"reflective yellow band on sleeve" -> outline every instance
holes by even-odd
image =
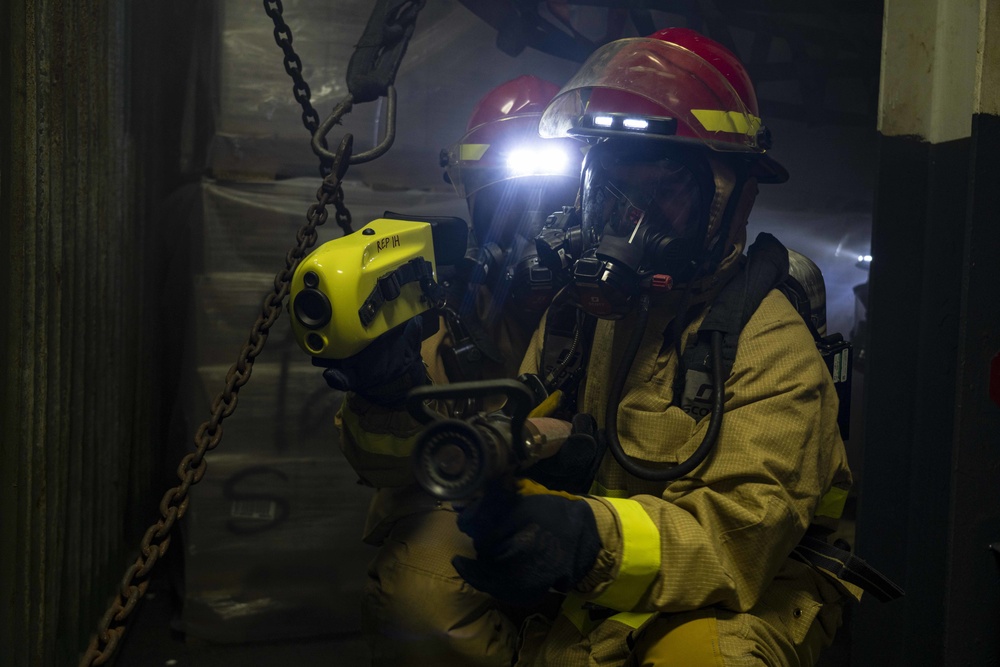
[[[641,504],[633,500],[612,498],[606,498],[618,515],[622,530],[622,554],[617,575],[608,588],[591,602],[620,611],[628,611],[634,608],[655,578],[661,563],[661,552],[660,537],[658,529]]]
[[[386,433],[373,433],[369,430],[365,430],[361,425],[358,415],[345,405],[341,412],[344,428],[349,431],[359,449],[370,453],[389,456],[402,457],[410,457],[417,435],[404,438]]]
[[[489,148],[490,144],[459,144],[459,159],[465,161],[479,161]]]
[[[815,514],[817,516],[828,517],[838,519],[841,517],[850,490],[832,487],[821,499]]]
[[[710,110],[706,109],[692,109],[691,112],[707,131],[714,132],[725,132],[749,135],[755,134],[760,127],[761,123],[760,119],[754,116],[735,111]]]

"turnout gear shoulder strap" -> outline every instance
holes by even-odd
[[[850,354],[850,345],[837,336],[822,337],[810,319],[808,298],[802,285],[789,274],[789,258],[787,249],[771,234],[760,233],[747,252],[747,258],[742,269],[719,293],[699,328],[696,341],[683,352],[679,368],[674,400],[686,412],[698,420],[707,413],[711,399],[710,363],[722,363],[723,378],[728,378],[734,365],[740,333],[770,291],[776,288],[785,295],[804,319],[833,376],[835,384],[849,382],[849,373],[841,373],[838,368],[849,369],[842,357]],[[792,556],[870,593],[880,601],[890,601],[903,595],[903,591],[894,583],[851,552],[829,544],[823,540],[807,534],[792,552]],[[722,360],[712,360],[710,345],[711,332],[723,333]],[[849,409],[849,393],[846,402],[838,385],[842,413]],[[840,432],[845,433],[843,421]]]
[[[711,351],[710,343],[711,333],[717,331],[723,334],[722,358],[723,378],[729,378],[735,360],[739,335],[768,293],[788,278],[788,254],[786,249],[772,234],[760,233],[755,241],[748,249],[744,266],[721,291],[712,304],[698,331],[696,342],[683,352],[680,369],[684,391],[675,393],[686,411],[692,411],[685,406],[689,401],[694,404],[705,403],[707,398],[699,395],[687,396],[690,391],[698,392],[700,387],[709,382]],[[698,382],[691,382],[690,374],[698,375]]]
[[[710,357],[711,332],[716,331],[723,333],[722,376],[727,380],[734,364],[740,333],[770,291],[775,288],[784,294],[805,322],[831,374],[840,403],[838,422],[842,438],[848,440],[850,425],[850,403],[852,362],[852,345],[839,334],[825,335],[817,329],[814,308],[818,307],[810,300],[809,291],[796,276],[789,259],[789,251],[771,234],[761,232],[749,248],[741,270],[718,294],[698,331],[696,342],[683,352],[674,386],[674,403],[697,420],[707,415],[711,407]]]

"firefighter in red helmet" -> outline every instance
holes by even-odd
[[[538,118],[559,87],[532,76],[522,76],[494,88],[475,107],[463,137],[440,156],[447,178],[469,205],[472,246],[465,265],[450,270],[439,266],[438,279],[448,294],[438,331],[421,343],[421,316],[416,317],[378,358],[368,355],[369,347],[349,363],[323,373],[330,385],[348,392],[337,418],[342,450],[364,484],[375,488],[363,540],[379,548],[369,567],[362,620],[374,665],[483,665],[508,667],[513,657],[517,630],[491,597],[468,586],[449,564],[453,555],[473,555],[471,541],[457,529],[455,509],[420,490],[409,467],[412,444],[421,427],[402,407],[406,391],[415,385],[512,377],[515,373],[537,323],[555,288],[551,274],[538,271],[532,240],[548,215],[575,202],[582,156],[579,143],[569,139],[543,140],[538,135]],[[460,415],[465,405],[439,405],[448,416]]]
[[[771,137],[761,121],[752,84],[739,60],[718,43],[688,29],[667,29],[647,37],[618,40],[599,48],[546,108],[539,127],[543,137],[574,137],[589,146],[583,168],[578,241],[559,249],[574,260],[571,288],[580,310],[597,319],[577,409],[594,416],[608,448],[587,495],[568,494],[524,480],[514,489],[498,485],[460,512],[459,527],[472,537],[477,556],[455,558],[454,565],[468,583],[512,605],[535,606],[554,590],[566,596],[557,616],[528,616],[516,665],[646,665],[650,666],[811,665],[834,637],[845,601],[860,596],[864,579],[821,560],[852,481],[837,423],[838,405],[833,383],[805,322],[777,287],[788,270],[788,252],[772,237],[762,234],[745,255],[747,220],[760,183],[782,183],[788,174],[768,153]],[[533,340],[520,371],[539,374],[549,340],[543,325]]]

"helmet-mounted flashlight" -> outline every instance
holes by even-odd
[[[598,112],[585,114],[579,117],[568,131],[569,135],[587,137],[601,137],[626,135],[653,136],[673,136],[677,134],[677,122],[675,118],[656,116],[646,116],[622,113],[602,113]]]

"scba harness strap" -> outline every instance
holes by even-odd
[[[572,290],[563,288],[555,297],[547,313],[542,347],[541,374],[523,374],[518,379],[525,383],[534,394],[538,406],[531,416],[558,417],[570,420],[575,415],[578,390],[585,373],[597,319],[581,309]]]
[[[850,346],[833,348],[832,342],[841,343],[838,336],[821,337],[811,319],[809,304],[804,288],[789,272],[788,251],[772,234],[760,233],[748,250],[745,268],[722,289],[698,330],[697,341],[684,352],[678,374],[679,386],[675,386],[675,400],[679,399],[681,408],[697,420],[703,417],[712,404],[710,337],[714,330],[723,333],[722,359],[717,362],[723,364],[723,377],[728,378],[734,365],[740,333],[770,291],[775,288],[786,295],[806,322],[836,382],[844,380],[831,364],[825,351],[833,349],[835,363],[841,364],[839,355],[850,352]],[[861,588],[884,603],[904,595],[901,588],[848,550],[834,546],[814,536],[806,535],[791,553],[794,557]]]
[[[787,279],[789,267],[787,250],[772,234],[760,233],[755,241],[748,249],[743,269],[721,290],[699,328],[696,342],[685,350],[681,357],[674,389],[675,402],[686,412],[697,420],[707,415],[712,404],[711,362],[711,332],[723,333],[722,356],[722,378],[728,378],[734,365],[740,333],[768,293]]]

